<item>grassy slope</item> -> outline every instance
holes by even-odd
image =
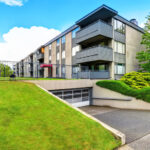
[[[128,85],[121,81],[113,80],[103,80],[99,81],[96,83],[98,86],[106,88],[120,93],[125,95],[134,97],[138,99],[141,99],[147,102],[150,102],[150,87],[148,87],[140,89],[134,89],[128,86]]]
[[[99,124],[64,104],[32,84],[20,82],[9,82],[0,82],[0,149],[5,150],[11,149],[12,150],[110,150],[120,145],[120,141],[115,139],[113,135]]]

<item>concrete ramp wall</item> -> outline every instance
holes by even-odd
[[[150,110],[150,103],[146,102],[145,102],[142,100],[138,100],[132,97],[126,96],[116,92],[112,91],[111,90],[100,87],[94,84],[93,87],[93,105],[100,106],[108,106],[118,108],[125,109],[129,109],[146,110]]]

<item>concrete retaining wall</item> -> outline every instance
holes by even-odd
[[[150,110],[150,103],[145,102],[142,100],[138,100],[132,97],[126,96],[116,92],[100,87],[96,85],[94,85],[93,88],[93,105],[100,106],[108,106],[118,108],[125,109],[129,109],[146,110]]]
[[[93,84],[97,81],[93,80],[88,80],[84,79],[86,80],[41,80],[25,81],[27,82],[31,82],[39,85],[45,89],[48,90],[56,90],[67,89],[80,88],[93,87]]]

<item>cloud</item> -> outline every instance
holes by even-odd
[[[0,42],[0,60],[5,60],[18,61],[24,58],[32,52],[34,51],[40,46],[44,44],[53,38],[60,33],[60,31],[53,29],[49,29],[44,27],[40,27],[34,26],[30,28],[16,27],[12,28],[9,32],[3,35],[3,38],[4,42]]]
[[[146,27],[145,26],[145,23],[141,23],[139,26],[142,28]]]
[[[147,23],[147,19],[145,19],[141,21],[139,25],[141,28],[144,28],[145,26],[146,21]]]
[[[22,3],[28,0],[0,0],[0,2],[7,4],[5,5],[14,6],[22,6],[24,4]]]

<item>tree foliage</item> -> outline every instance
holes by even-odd
[[[145,50],[143,50],[137,53],[137,54],[136,58],[138,59],[140,68],[140,71],[145,72],[150,72],[150,16],[148,16],[147,19],[147,23],[145,23],[145,32],[142,37],[142,41],[141,44],[145,46]]]
[[[6,65],[1,63],[0,66],[0,77],[9,77],[13,72],[13,71],[10,66]]]

